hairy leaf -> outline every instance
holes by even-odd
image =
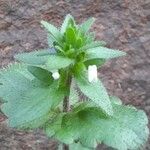
[[[10,126],[12,127],[23,128],[36,128],[42,125],[43,124],[50,119],[52,115],[51,110],[57,106],[63,99],[63,93],[57,89],[57,82],[54,82],[49,86],[42,83],[37,80],[35,80],[33,76],[27,71],[27,68],[24,64],[24,66],[16,64],[17,65],[13,65],[8,69],[0,72],[0,80],[2,84],[3,85],[0,85],[1,90],[0,91],[0,97],[6,101],[7,102],[2,105],[2,110],[7,117],[8,117]]]
[[[146,141],[148,137],[148,127],[147,129],[148,120],[144,112],[140,110],[139,111],[134,108],[135,107],[126,106],[115,104],[113,102],[113,106],[114,114],[112,117],[103,117],[105,116],[100,117],[100,111],[93,111],[93,108],[89,109],[85,109],[80,111],[77,113],[69,113],[64,116],[62,122],[61,129],[60,129],[56,132],[55,137],[62,142],[65,142],[66,144],[70,144],[74,142],[74,141],[78,141],[84,146],[86,146],[90,148],[93,148],[97,146],[97,144],[102,142],[109,146],[120,150],[137,149],[141,147]]]
[[[45,64],[45,63],[47,60],[47,56],[51,54],[50,53],[48,50],[41,50],[37,51],[34,51],[26,53],[28,52],[24,53],[22,53],[15,55],[15,59],[21,62],[34,65],[41,65]]]
[[[62,39],[62,36],[60,32],[56,27],[49,23],[45,21],[41,21],[41,23],[53,37],[55,40],[61,43]]]
[[[93,32],[88,32],[85,37],[85,42],[88,46],[89,45],[94,42],[95,38],[95,33]]]
[[[47,39],[48,45],[50,48],[53,47],[53,43],[55,40],[51,34],[49,33],[47,33]]]
[[[92,59],[98,58],[105,59],[115,58],[118,57],[123,56],[127,53],[118,50],[114,50],[104,47],[97,47],[95,48],[89,49],[85,52],[87,52],[87,60]]]
[[[80,30],[84,33],[88,32],[88,31],[94,22],[95,20],[95,18],[91,18],[81,24],[80,26]]]
[[[112,115],[113,113],[111,103],[109,97],[105,88],[99,79],[97,82],[91,82],[91,83],[88,81],[86,73],[82,72],[84,73],[79,75],[81,76],[76,77],[76,80],[77,84],[81,91],[83,93],[95,103],[103,109],[108,115]]]
[[[25,53],[19,54],[15,56],[16,59],[20,61],[28,64],[34,66],[40,67],[47,70],[51,71],[52,70],[57,70],[61,68],[64,68],[68,66],[72,63],[73,63],[73,60],[72,60],[68,58],[62,57],[64,56],[59,56],[55,54],[50,54],[50,52],[46,51],[34,51],[36,52]]]
[[[69,14],[65,17],[65,19],[61,27],[61,33],[64,34],[71,20],[74,21],[73,17]]]
[[[103,41],[95,41],[93,42],[92,42],[88,44],[85,45],[85,46],[81,48],[82,50],[86,50],[99,47],[101,46],[105,46],[107,44]]]

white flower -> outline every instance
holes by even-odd
[[[88,68],[88,78],[89,82],[96,82],[98,78],[97,75],[97,66],[95,65],[89,65]]]
[[[55,80],[59,79],[60,75],[58,71],[56,71],[52,73],[52,76],[54,79]]]

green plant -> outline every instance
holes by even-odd
[[[147,125],[148,121],[146,114],[142,111],[137,109],[132,106],[124,106],[118,98],[113,96],[109,96],[105,88],[101,82],[97,77],[97,67],[101,66],[109,59],[125,55],[125,53],[118,50],[109,49],[105,47],[105,42],[101,41],[95,41],[94,33],[88,31],[94,21],[94,18],[89,19],[80,25],[76,25],[75,21],[71,15],[67,15],[62,25],[60,30],[47,22],[43,21],[41,22],[43,27],[48,31],[48,43],[50,48],[42,50],[35,51],[28,53],[17,54],[15,58],[22,63],[15,63],[0,71],[0,96],[3,103],[2,108],[3,113],[8,117],[9,125],[12,127],[20,129],[29,129],[42,128],[47,135],[48,136],[58,140],[60,143],[59,149],[68,150],[84,150],[96,148],[97,144],[102,142],[109,146],[119,150],[136,149],[140,148],[147,140],[149,132]],[[78,89],[83,93],[85,98],[80,97],[77,91]]]

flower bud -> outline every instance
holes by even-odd
[[[98,78],[97,75],[97,66],[95,65],[89,65],[88,68],[88,78],[89,82],[96,82]]]
[[[52,76],[54,79],[55,80],[59,79],[60,75],[58,71],[55,72],[54,73],[53,71]]]

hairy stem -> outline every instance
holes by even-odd
[[[66,94],[68,95],[64,97],[63,104],[63,112],[68,112],[69,110],[69,106],[70,108],[69,103],[69,94]],[[66,86],[68,89],[70,94],[70,90],[72,77],[68,74],[68,78],[67,81]],[[63,144],[63,150],[69,150],[69,146],[65,144]]]

